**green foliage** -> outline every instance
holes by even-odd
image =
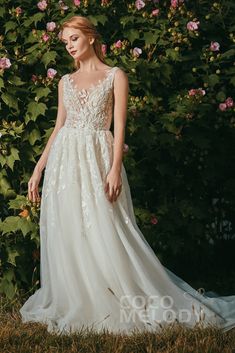
[[[138,10],[134,1],[100,1],[82,0],[80,6],[75,6],[72,0],[61,2],[50,0],[46,11],[40,11],[35,3],[27,1],[0,0],[1,48],[0,58],[8,58],[12,66],[0,70],[1,121],[0,126],[0,198],[1,202],[0,217],[1,240],[0,245],[0,292],[11,298],[21,289],[38,284],[39,262],[39,208],[27,201],[27,184],[37,160],[41,154],[53,128],[56,117],[58,83],[61,76],[73,70],[73,63],[58,37],[60,23],[74,14],[88,16],[97,27],[103,38],[103,44],[107,45],[106,62],[111,66],[118,66],[128,73],[130,89],[126,135],[126,142],[130,148],[124,159],[132,194],[138,224],[160,259],[176,272],[189,279],[197,277],[198,271],[203,270],[205,278],[216,271],[218,282],[228,270],[233,269],[232,256],[234,248],[235,208],[235,127],[234,106],[222,111],[218,106],[234,93],[235,77],[234,56],[235,52],[234,19],[234,5],[232,0],[206,1],[188,1],[176,8],[170,7],[170,1],[145,1],[145,6]],[[187,27],[188,21],[199,22],[198,29],[190,31]],[[48,31],[46,25],[53,20],[57,26],[54,31]],[[218,42],[221,46],[215,50],[211,50],[211,42]],[[49,69],[57,70],[54,78],[47,73]],[[227,285],[223,290],[235,289],[227,279]],[[222,289],[222,283],[216,282],[217,289]],[[158,14],[151,13],[155,9],[160,9]]]

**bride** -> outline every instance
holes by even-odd
[[[109,67],[105,62],[102,54],[100,36],[95,28],[86,17],[75,16],[63,23],[60,36],[68,53],[73,57],[76,67],[74,72],[63,75],[58,84],[58,113],[54,129],[28,183],[28,199],[35,202],[40,200],[38,185],[45,167],[41,198],[40,217],[40,288],[31,295],[20,309],[23,322],[38,322],[45,323],[49,332],[69,334],[86,327],[99,331],[107,328],[110,332],[131,334],[135,328],[141,331],[155,331],[170,323],[177,323],[192,327],[198,324],[203,326],[215,325],[225,330],[235,327],[235,296],[219,297],[211,297],[201,294],[184,281],[162,265],[139,229],[136,222],[126,171],[122,162],[129,88],[127,74],[117,66]],[[109,128],[114,117],[114,136]]]

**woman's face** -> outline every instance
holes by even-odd
[[[81,30],[73,28],[63,28],[61,39],[65,44],[66,49],[69,53],[75,60],[78,59],[84,59],[87,55],[91,54],[92,46],[89,42],[93,43],[93,39],[85,35]]]

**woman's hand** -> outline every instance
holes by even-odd
[[[107,193],[108,200],[112,203],[114,200],[115,202],[117,198],[121,192],[122,185],[122,181],[120,172],[111,169],[106,178],[106,182],[104,190],[105,190],[105,193]]]
[[[33,202],[38,202],[40,201],[40,197],[38,189],[38,185],[39,185],[42,173],[42,172],[36,169],[34,169],[34,171],[28,183],[28,199]]]

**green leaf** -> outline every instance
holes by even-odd
[[[130,15],[131,16],[124,16],[120,18],[120,22],[123,26],[123,28],[129,23],[134,23],[135,17]]]
[[[22,81],[20,77],[15,76],[11,77],[8,81],[10,83],[15,85],[16,86],[20,86],[25,84],[27,82]]]
[[[57,52],[55,51],[48,51],[50,52],[46,52],[42,57],[41,60],[44,64],[46,68],[47,67],[49,63],[54,62],[52,63],[56,63]]]
[[[16,291],[15,286],[13,283],[9,283],[6,289],[5,293],[8,299],[12,300],[14,298],[15,294]]]
[[[226,96],[224,92],[222,91],[221,91],[217,93],[216,98],[219,102],[223,102],[226,98]]]
[[[20,124],[22,125],[16,126],[14,123],[13,128],[16,134],[21,134],[24,130],[24,123]]]
[[[11,169],[12,171],[14,168],[15,158],[12,154],[8,156],[6,156],[6,163]]]
[[[29,220],[26,220],[28,219],[24,217],[20,217],[20,219],[18,221],[18,229],[22,231],[23,236],[25,236],[30,232],[31,232],[35,231],[35,227],[34,223]]]
[[[143,37],[145,41],[145,44],[156,44],[159,37],[159,30],[154,31],[156,32],[151,31],[147,32],[145,32]]]
[[[6,176],[6,173],[4,169],[0,174],[0,193],[4,195],[5,196],[7,196],[9,192],[10,189],[11,191],[11,186],[9,181],[8,180]]]
[[[33,129],[29,134],[28,140],[30,144],[30,145],[34,145],[36,143],[34,142],[41,139],[41,137],[40,133],[38,129]]]
[[[37,42],[37,43],[26,49],[26,53],[31,53],[36,51],[41,48],[40,43]]]
[[[96,27],[98,23],[101,23],[103,26],[108,20],[108,19],[106,15],[98,15],[94,16],[88,16],[89,19]]]
[[[171,49],[166,49],[166,56],[174,61],[176,61],[179,57],[179,52],[175,51],[177,50]]]
[[[17,26],[17,22],[13,21],[9,21],[4,24],[5,30],[5,34],[10,30],[15,30],[13,29],[17,28],[18,24]]]
[[[0,76],[0,91],[1,89],[2,88],[4,87],[4,81]]]
[[[5,219],[4,221],[0,223],[0,231],[1,229],[3,235],[6,234],[11,234],[16,232],[20,230],[22,232],[23,236],[25,236],[30,232],[35,232],[36,230],[36,226],[31,220],[26,218],[27,217],[14,216],[10,216],[6,218]]]
[[[25,27],[29,27],[34,21],[35,27],[37,24],[37,22],[41,21],[45,15],[45,13],[41,12],[37,12],[35,15],[31,16],[26,20],[25,20],[23,24]]]
[[[2,17],[3,18],[6,12],[5,13],[5,8],[2,6],[0,6],[0,17]]]
[[[15,199],[10,200],[8,204],[9,204],[9,209],[20,209],[24,206],[27,201],[26,197],[22,195],[17,195]]]
[[[27,114],[26,112],[25,121],[27,123],[31,120],[36,121],[37,117],[40,115],[45,115],[45,111],[47,110],[47,106],[43,103],[31,102],[28,105]]]
[[[235,55],[235,49],[231,49],[227,51],[220,55],[222,56],[220,58],[224,59],[225,58],[229,58]]]
[[[3,101],[8,107],[13,108],[18,111],[19,110],[17,98],[16,96],[13,96],[8,93],[2,93],[1,97]]]
[[[19,156],[19,152],[16,148],[12,147],[11,148],[11,154],[7,156],[6,157],[6,163],[13,171],[15,160],[20,160]]]
[[[0,163],[2,167],[6,164],[6,159],[1,153],[0,155]]]
[[[16,160],[20,160],[19,155],[19,150],[14,147],[11,147],[10,149],[11,153],[15,159]]]
[[[18,37],[18,35],[16,31],[12,32],[8,32],[6,35],[6,39],[9,41],[7,42],[16,42]]]
[[[47,97],[50,93],[51,91],[49,87],[38,87],[40,88],[36,88],[34,91],[36,95],[37,98],[39,99],[43,97]]]
[[[15,258],[21,255],[19,253],[16,249],[9,249],[10,251],[8,253],[8,257],[7,262],[13,264],[11,265],[16,266]]]
[[[139,31],[134,29],[131,30],[127,31],[126,32],[126,37],[131,43],[131,45],[134,41],[135,40],[139,38]]]
[[[215,74],[211,74],[208,78],[208,82],[209,86],[213,87],[217,84],[218,84],[220,79],[219,76]]]
[[[6,234],[10,234],[16,232],[18,229],[18,222],[20,218],[19,216],[9,216],[5,218],[4,221],[0,222],[0,230],[1,230],[3,235]]]

